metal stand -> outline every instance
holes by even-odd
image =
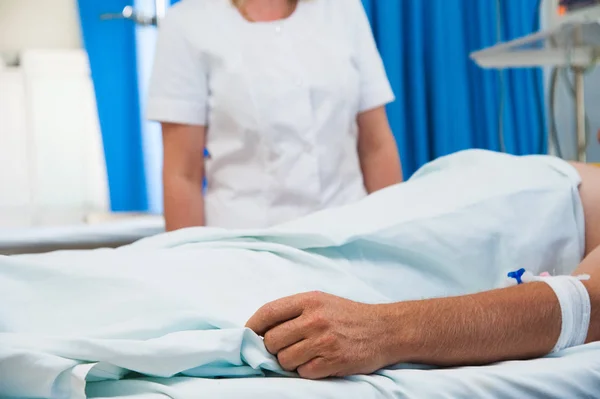
[[[585,107],[585,98],[584,79],[587,69],[600,62],[600,3],[595,3],[579,10],[569,12],[565,15],[551,14],[550,28],[533,34],[471,53],[471,58],[481,67],[498,69],[507,68],[540,67],[549,66],[562,69],[570,69],[573,74],[574,82],[569,81],[569,89],[574,95],[575,124],[569,131],[574,137],[575,150],[569,153],[568,158],[583,162],[587,161],[588,128]],[[556,10],[558,6],[557,0],[548,0],[551,10]],[[551,151],[555,150],[551,140],[550,147]]]
[[[584,87],[584,69],[579,67],[574,70],[575,82],[575,91],[576,101],[575,108],[576,112],[577,150],[577,161],[582,162],[586,162],[587,154],[586,155],[587,143],[587,131],[584,94],[585,94]]]
[[[574,68],[573,67],[575,83],[575,102],[576,124],[576,137],[577,161],[582,162],[586,162],[587,154],[587,131],[585,105],[585,98],[584,79],[585,67],[578,66]],[[582,45],[583,39],[582,30],[580,26],[574,30],[574,38],[575,46],[579,46]]]

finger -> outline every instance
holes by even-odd
[[[302,316],[280,324],[267,331],[264,335],[264,342],[268,352],[274,355],[278,354],[283,349],[293,345],[307,338]]]
[[[302,365],[297,368],[297,371],[300,377],[311,380],[317,380],[327,378],[335,375],[335,368],[324,359],[326,358],[317,357]]]
[[[250,319],[246,324],[246,327],[252,330],[259,335],[264,336],[267,331],[284,322],[294,319],[302,314],[303,310],[302,302],[300,297],[296,295],[278,300],[265,305],[258,310]]]
[[[284,349],[277,354],[278,361],[282,368],[287,371],[294,371],[299,367],[309,362],[317,357],[317,352],[314,344],[311,344],[310,340],[306,339]]]

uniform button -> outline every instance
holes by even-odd
[[[279,34],[280,32],[281,34],[281,26],[279,25],[278,24],[275,28],[275,32]]]

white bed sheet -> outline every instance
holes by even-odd
[[[245,399],[304,399],[308,398],[365,399],[418,399],[427,398],[530,399],[598,398],[600,394],[600,342],[562,352],[560,358],[550,356],[542,359],[506,362],[489,366],[434,370],[422,370],[408,369],[383,372],[379,375],[355,377],[324,381],[311,381],[299,379],[283,378],[201,379],[197,378],[145,379],[88,383],[87,392],[88,398],[103,399],[163,399],[167,397],[178,399],[224,399],[228,398]]]
[[[466,294],[499,287],[516,265],[527,265],[535,274],[548,269],[564,275],[580,261],[583,246],[581,218],[576,186],[566,166],[529,158],[507,163],[508,156],[471,152],[432,164],[408,183],[381,191],[357,204],[320,213],[274,228],[256,232],[213,229],[189,229],[150,238],[118,250],[78,251],[0,259],[1,310],[4,333],[0,335],[0,395],[26,397],[147,397],[153,393],[174,398],[351,398],[541,398],[596,397],[600,383],[600,344],[571,349],[549,358],[484,367],[429,371],[408,368],[380,371],[378,375],[319,382],[280,378],[135,380],[121,372],[130,370],[150,376],[170,377],[176,375],[240,376],[243,371],[278,370],[258,337],[241,328],[256,309],[271,300],[299,292],[319,290],[361,302],[374,303]],[[445,196],[428,196],[431,186],[444,188]],[[443,167],[445,162],[468,164],[470,169]],[[123,377],[122,381],[103,381]]]

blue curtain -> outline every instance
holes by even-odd
[[[106,160],[110,193],[111,208],[115,211],[147,210],[148,206],[142,147],[135,38],[135,27],[132,22],[123,20],[101,21],[100,14],[120,12],[126,5],[132,5],[132,0],[79,0],[79,10],[84,44],[89,56],[98,109]]]
[[[437,157],[468,148],[504,149],[513,154],[544,153],[546,149],[542,72],[538,69],[521,69],[501,72],[481,69],[469,57],[470,52],[494,45],[499,41],[497,23],[500,24],[500,40],[504,41],[526,35],[539,29],[539,0],[362,0],[368,15],[397,100],[388,106],[389,119],[397,141],[406,177],[423,164]],[[504,147],[499,137],[500,114],[502,118]]]

